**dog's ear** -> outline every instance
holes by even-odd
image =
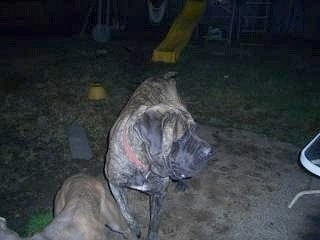
[[[172,144],[175,140],[181,137],[184,133],[186,129],[186,122],[180,113],[170,110],[164,112],[155,107],[152,107],[145,112],[137,121],[134,127],[137,131],[138,134],[144,141],[148,146],[149,152],[152,156],[159,155],[168,156],[171,150]]]
[[[145,112],[136,122],[134,126],[138,135],[142,138],[147,145],[148,145],[150,154],[153,155],[161,154],[167,157],[171,151],[172,143],[183,136],[187,128],[188,128],[186,120],[181,113],[171,110],[165,111],[160,111],[159,108],[152,107]]]
[[[170,110],[165,113],[162,119],[162,127],[163,131],[162,136],[162,143],[161,148],[164,155],[164,156],[168,156],[170,154],[172,147],[173,142],[183,136],[187,128],[186,124],[187,124],[185,120],[181,114],[175,111]]]
[[[142,115],[136,122],[134,126],[134,128],[139,137],[144,141],[148,149],[147,149],[150,155],[153,156],[161,154],[162,136],[162,117],[160,112],[156,110],[152,109],[150,109],[145,112]]]
[[[186,121],[183,121],[182,115],[177,112],[169,110],[167,111],[159,110],[159,108],[150,108],[137,120],[134,126],[137,133],[140,137],[145,142],[146,146],[146,150],[149,154],[151,158],[152,166],[156,168],[158,174],[162,176],[167,176],[167,171],[163,165],[163,158],[169,155],[174,141],[183,135],[186,128]]]

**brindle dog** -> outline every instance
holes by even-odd
[[[51,223],[40,232],[29,238],[20,238],[18,234],[7,228],[5,219],[0,217],[0,240],[19,240],[23,239],[34,240],[107,240],[106,233],[106,225],[113,230],[122,233],[126,239],[136,239],[136,235],[132,234],[109,190],[107,192],[105,185],[95,178],[82,174],[77,174],[67,179],[57,194],[55,201],[55,217]]]
[[[178,95],[172,73],[168,73],[163,78],[149,78],[140,85],[124,108],[110,132],[109,139],[109,148],[106,157],[105,172],[108,179],[110,188],[119,205],[123,215],[128,222],[130,227],[139,238],[141,233],[138,225],[130,213],[126,199],[125,188],[135,189],[150,194],[150,221],[148,235],[148,240],[158,240],[159,214],[166,191],[170,179],[180,180],[194,176],[206,165],[208,160],[212,155],[212,149],[210,145],[196,134],[196,125],[191,115],[181,101]]]

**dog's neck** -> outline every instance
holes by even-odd
[[[126,133],[126,131],[123,131],[122,134],[122,142],[123,148],[128,160],[138,168],[144,171],[148,171],[147,166],[140,161],[137,156],[132,149],[129,144],[128,141]]]
[[[170,171],[167,168],[169,166],[164,166],[160,167],[156,164],[150,159],[149,160],[150,165],[146,165],[143,161],[141,161],[128,142],[127,131],[128,130],[124,130],[123,129],[121,139],[122,137],[122,147],[127,158],[129,162],[131,162],[134,166],[142,171],[145,178],[146,180],[150,176],[150,172],[157,176],[163,178],[165,178],[169,176],[168,172]],[[166,168],[166,171],[164,174],[159,171],[160,168]]]

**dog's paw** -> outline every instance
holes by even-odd
[[[176,191],[185,192],[189,187],[187,183],[186,183],[182,180],[178,180],[176,181],[176,185],[175,187]]]
[[[130,228],[134,234],[135,234],[137,238],[140,238],[141,236],[141,230],[139,226],[136,222],[132,222],[134,223],[129,224]]]
[[[148,233],[148,237],[147,240],[159,240],[159,237],[157,232],[152,232],[152,231]]]

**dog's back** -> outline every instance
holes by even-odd
[[[118,207],[110,193],[106,191],[106,186],[95,178],[82,174],[77,174],[67,179],[58,193],[55,200],[55,220],[58,225],[66,221],[69,221],[69,226],[66,227],[64,232],[71,236],[76,236],[80,231],[82,236],[80,239],[92,239],[100,240],[105,239],[105,227],[109,226],[112,230],[123,233],[128,233],[128,228],[126,223],[122,216]],[[52,228],[48,228],[48,232],[52,231]],[[78,239],[80,238],[70,238],[73,239]]]
[[[82,174],[77,174],[67,179],[63,184],[56,196],[55,203],[55,217],[51,223],[42,231],[27,239],[34,240],[106,240],[106,226],[108,226],[113,230],[124,234],[125,238],[133,239],[132,235],[118,207],[110,193],[106,190],[106,186],[95,178]],[[6,227],[5,219],[0,219],[0,240],[17,240],[21,239],[17,234]]]

